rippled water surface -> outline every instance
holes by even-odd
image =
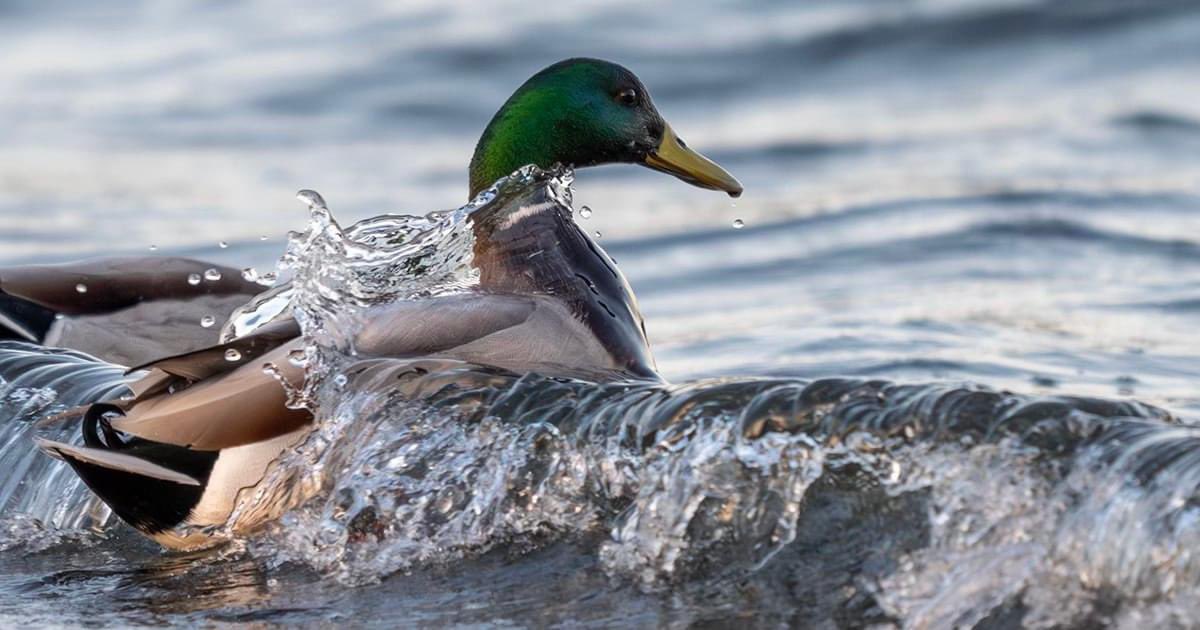
[[[25,449],[34,417],[121,388],[119,370],[60,354],[34,375],[17,348],[4,349],[2,465],[28,484],[0,489],[8,499],[0,526],[0,619],[6,623],[129,624],[659,624],[1156,627],[1192,625],[1200,590],[1197,434],[1200,364],[1200,11],[1193,2],[928,1],[924,2],[732,3],[346,4],[298,7],[292,3],[0,3],[0,259],[7,263],[148,250],[189,255],[267,271],[310,215],[292,199],[297,188],[319,189],[343,224],[376,214],[453,208],[465,201],[466,167],[476,135],[510,91],[536,69],[567,55],[611,57],[639,73],[674,129],[741,178],[748,192],[737,202],[631,166],[577,172],[574,206],[635,287],[660,370],[671,384],[596,384],[445,365],[463,386],[450,392],[404,363],[346,365],[347,383],[325,383],[322,437],[294,456],[329,471],[322,494],[259,535],[211,554],[169,555],[112,522],[56,464]]]

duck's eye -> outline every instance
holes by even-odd
[[[627,106],[637,105],[638,95],[637,91],[631,88],[627,88],[618,93],[617,98],[621,103]]]

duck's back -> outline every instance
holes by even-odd
[[[572,219],[570,207],[562,203],[547,186],[541,186],[515,200],[479,211],[475,217],[475,264],[480,272],[480,289],[485,292],[531,296],[555,303],[557,309],[569,315],[560,329],[572,330],[572,338],[588,337],[589,342],[603,349],[607,365],[593,367],[615,368],[631,376],[657,378],[654,360],[647,340],[643,320],[631,288],[613,261]],[[581,355],[578,360],[599,360],[598,354]],[[533,336],[545,342],[552,342],[552,336]],[[555,309],[545,308],[543,312],[548,315]]]

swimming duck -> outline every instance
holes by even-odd
[[[229,343],[194,349],[136,367],[146,372],[125,399],[99,402],[53,420],[80,420],[84,445],[40,440],[42,450],[65,461],[122,520],[167,548],[192,549],[219,542],[218,530],[241,532],[276,516],[300,499],[269,491],[272,499],[235,511],[249,493],[254,493],[280,454],[302,441],[313,425],[309,412],[289,408],[278,378],[299,385],[304,373],[285,358],[302,344],[298,324],[284,317]],[[487,204],[472,215],[476,241],[473,264],[479,271],[479,286],[469,293],[394,303],[372,309],[354,344],[359,355],[467,362],[520,372],[532,371],[593,378],[657,378],[643,323],[630,287],[616,266],[542,186],[513,198]],[[721,167],[686,146],[659,114],[642,82],[628,69],[602,60],[578,58],[553,64],[527,80],[504,104],[484,130],[469,166],[469,192],[472,196],[525,165],[582,167],[619,162],[640,164],[675,176],[693,185],[739,195],[743,187]],[[7,294],[67,313],[63,305],[40,298],[30,289],[4,290]],[[134,274],[123,277],[131,288],[148,279]],[[152,301],[158,294],[126,288],[129,293]],[[278,367],[276,377],[263,373],[265,362]]]

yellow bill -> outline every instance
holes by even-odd
[[[699,153],[689,148],[674,132],[670,126],[666,125],[659,146],[645,157],[644,164],[653,169],[673,175],[682,180],[696,186],[709,189],[726,191],[731,197],[739,197],[744,189],[736,178],[715,163]]]

